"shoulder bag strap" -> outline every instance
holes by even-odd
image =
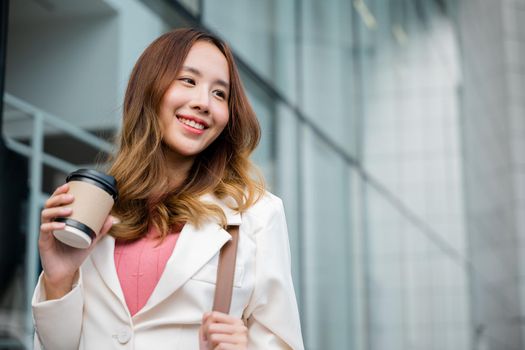
[[[216,286],[214,298],[213,310],[228,314],[229,314],[231,302],[234,278],[236,256],[237,254],[239,226],[228,226],[227,230],[233,238],[230,241],[226,242],[222,248],[221,247],[217,272]]]

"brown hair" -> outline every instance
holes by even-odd
[[[216,217],[223,226],[227,223],[224,213],[218,205],[201,200],[202,195],[212,193],[219,198],[231,197],[235,202],[232,208],[240,212],[244,211],[256,202],[265,190],[262,179],[255,170],[249,158],[259,141],[261,129],[244,91],[234,60],[233,55],[227,44],[215,36],[197,29],[177,29],[164,34],[147,47],[133,68],[124,98],[122,131],[119,136],[118,149],[109,172],[118,180],[119,196],[112,213],[120,219],[120,224],[114,226],[109,233],[116,238],[126,240],[137,239],[147,232],[150,225],[156,226],[164,238],[177,223],[189,222],[198,226],[205,218]],[[185,181],[177,188],[168,188],[168,174],[162,140],[162,132],[158,116],[159,106],[165,93],[178,74],[189,51],[194,43],[202,40],[213,43],[224,55],[229,65],[230,85],[228,97],[229,119],[226,127],[213,143],[196,157]]]

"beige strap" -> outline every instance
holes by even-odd
[[[229,315],[232,296],[236,258],[237,252],[238,240],[239,226],[228,226],[227,230],[233,238],[224,244],[220,252],[217,274],[215,294],[214,299],[213,310],[228,314]]]

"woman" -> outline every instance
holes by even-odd
[[[245,94],[230,50],[226,44],[214,36],[195,29],[180,29],[162,35],[145,50],[132,71],[125,97],[119,148],[109,172],[118,181],[119,197],[100,233],[89,249],[79,250],[65,246],[53,238],[52,231],[63,228],[65,224],[52,221],[54,217],[72,215],[68,205],[74,201],[66,184],[58,188],[46,203],[43,211],[39,245],[43,271],[33,297],[33,310],[36,332],[35,349],[115,349],[303,349],[297,306],[290,273],[290,258],[286,224],[281,200],[264,190],[262,181],[253,179],[249,156],[258,143],[260,132],[258,122]],[[239,225],[239,242],[230,315],[210,311],[214,296],[218,255],[221,248],[231,237],[224,227],[230,225]]]

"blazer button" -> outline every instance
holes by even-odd
[[[124,344],[128,342],[131,338],[131,329],[128,327],[124,327],[120,329],[117,334],[117,340],[120,342],[118,343]]]

